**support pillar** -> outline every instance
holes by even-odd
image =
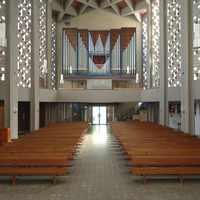
[[[38,130],[39,128],[39,0],[32,0],[32,33],[31,31],[32,37],[32,50],[31,48],[32,56],[32,60],[31,75],[32,79],[31,92],[31,120],[30,124],[31,124],[30,128],[31,130],[30,131]]]
[[[17,82],[18,84],[17,69],[17,57],[18,53],[17,40],[18,28],[17,30],[18,18],[18,1],[8,0],[6,2],[6,30],[7,46],[5,51],[6,57],[5,65],[6,65],[5,75],[6,89],[6,95],[4,104],[5,108],[4,110],[5,114],[4,116],[5,122],[5,127],[10,127],[11,129],[11,139],[15,139],[18,138],[18,89]]]
[[[194,96],[192,88],[193,82],[193,38],[192,15],[193,17],[192,10],[192,1],[190,0],[184,0],[182,1],[181,10],[181,20],[182,18],[181,27],[181,36],[182,34],[181,40],[182,38],[181,45],[181,61],[182,65],[181,67],[182,71],[181,82],[181,110],[182,108],[181,117],[181,130],[185,132],[185,133],[189,133],[194,134],[194,120],[195,122],[194,115]]]
[[[167,51],[166,46],[167,48],[167,38],[166,19],[166,14],[167,16],[166,9],[166,0],[160,0],[159,14],[160,22],[160,42],[159,46],[160,50],[160,103],[159,107],[160,113],[159,118],[160,116],[160,124],[163,125],[168,126],[168,102],[167,93],[168,89],[167,84],[167,73],[168,75],[167,68],[167,58],[166,60]]]

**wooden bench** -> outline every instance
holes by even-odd
[[[162,150],[162,151],[151,150],[153,151],[139,151],[141,150],[133,151],[128,151],[128,155],[124,157],[128,160],[132,159],[135,156],[200,156],[200,149],[198,150],[192,150],[188,151],[183,148],[184,149],[175,150],[177,149],[165,151]]]
[[[148,141],[144,142],[137,142],[127,143],[123,143],[123,145],[121,145],[121,147],[122,149],[127,147],[138,146],[183,146],[188,145],[186,146],[190,145],[195,146],[200,146],[200,142],[193,142],[195,141],[191,142],[190,141],[186,142],[180,142],[178,141],[174,142],[176,141],[172,142],[157,142],[159,141],[153,142],[154,141],[147,142]]]
[[[6,152],[7,151],[1,151],[0,153],[0,157],[63,157],[67,158],[72,156],[71,152],[62,152],[64,151],[58,152],[54,152],[56,151],[50,152],[45,152],[41,151],[40,153],[40,151],[36,152],[32,151],[20,151],[16,152],[18,151],[12,151],[14,152],[10,151]]]
[[[88,122],[59,122],[49,126],[19,137],[18,139],[14,139],[10,142],[4,141],[0,147],[0,174],[5,176],[6,175],[12,175],[12,183],[14,184],[16,181],[16,175],[29,175],[27,178],[31,175],[35,176],[36,175],[53,175],[53,183],[55,184],[56,179],[56,175],[67,175],[67,169],[65,168],[71,166],[71,162],[68,162],[69,159],[73,159],[73,155],[83,140],[88,126]]]
[[[132,167],[132,174],[143,175],[143,180],[146,184],[146,175],[154,174],[157,175],[162,174],[166,175],[171,174],[179,175],[180,182],[183,183],[183,175],[188,174],[200,174],[200,141],[197,136],[192,136],[189,134],[184,133],[180,131],[176,132],[172,129],[151,123],[147,122],[119,122],[119,125],[115,122],[111,122],[112,129],[117,140],[122,149],[126,149],[123,152],[128,154],[127,159],[131,159],[132,161],[127,163]]]
[[[73,151],[74,153],[74,149],[75,149],[73,145],[65,146],[59,146],[61,145],[55,146],[33,146],[35,145],[27,146],[23,145],[23,146],[12,145],[10,146],[0,146],[0,151],[37,151],[35,152],[41,151],[45,152],[50,151],[68,151],[66,152],[71,151],[69,152]]]
[[[176,141],[183,142],[192,141],[197,142],[195,141],[200,141],[200,138],[193,137],[185,138],[186,137],[182,138],[178,138],[178,139],[173,137],[171,138],[151,138],[147,136],[148,137],[139,138],[135,138],[134,137],[134,142],[142,142],[149,141],[147,142],[153,141],[151,142],[158,141],[163,142],[161,141],[168,142],[172,142]],[[133,140],[129,140],[131,139],[124,141],[122,139],[121,143],[119,141],[119,144],[123,143],[132,143],[133,141]]]
[[[146,175],[153,174],[175,174],[180,175],[180,181],[183,185],[183,175],[186,174],[200,174],[200,156],[180,156],[153,156],[149,156],[147,157],[143,156],[137,157],[139,156],[136,156],[132,158],[133,162],[129,165],[133,167],[132,170],[132,174],[136,174],[139,175],[143,174],[143,182],[146,183]]]
[[[16,180],[16,175],[53,175],[53,184],[55,184],[56,180],[56,175],[66,175],[67,173],[67,169],[58,167],[56,166],[59,166],[59,163],[63,163],[67,161],[66,158],[56,157],[50,157],[52,158],[44,157],[31,157],[33,158],[26,157],[20,158],[22,157],[1,157],[0,160],[0,166],[4,166],[5,167],[0,167],[0,175],[12,175],[12,184],[15,184]],[[32,166],[28,169],[27,166]],[[48,166],[49,167],[44,167],[44,166]]]

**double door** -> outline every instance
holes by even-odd
[[[106,112],[107,114],[107,108],[105,107],[101,107],[96,106],[92,107],[93,125],[94,124],[107,124],[107,117]]]

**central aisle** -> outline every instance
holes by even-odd
[[[113,150],[113,136],[111,133],[110,127],[106,125],[92,125],[89,129],[85,138],[84,144],[82,146],[73,169],[69,177],[67,189],[71,188],[69,192],[69,199],[119,199],[124,198],[128,195],[130,199],[134,194],[134,189],[130,186],[134,184],[130,179],[130,172],[125,174],[125,169],[122,165],[122,158],[119,151]],[[127,189],[129,191],[127,194]]]

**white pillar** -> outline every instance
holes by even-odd
[[[31,88],[31,123],[30,121],[31,126],[30,127],[31,131],[38,130],[39,128],[39,0],[32,0],[32,44],[32,48],[31,50],[32,54],[31,77],[32,81]]]
[[[167,73],[168,75],[167,68],[167,57],[166,59],[167,53],[167,39],[166,18],[167,14],[166,9],[166,0],[160,0],[159,14],[160,22],[160,46],[159,44],[160,52],[160,96],[160,103],[159,107],[160,113],[159,118],[160,116],[160,124],[167,126],[168,126],[168,109],[167,90],[168,90],[167,83]]]
[[[184,74],[181,77],[181,107],[184,108],[184,112],[181,113],[181,130],[187,133],[195,134],[194,123],[195,119],[194,118],[194,95],[192,87],[193,83],[193,27],[192,22],[193,18],[192,9],[192,1],[190,0],[183,0],[181,5],[181,20],[182,18],[181,25],[181,61],[182,65],[181,68]]]
[[[10,127],[11,129],[11,139],[18,138],[18,89],[17,85],[18,81],[17,72],[17,57],[18,53],[17,40],[18,28],[17,30],[18,18],[18,1],[7,0],[6,3],[6,30],[7,46],[5,52],[6,53],[5,62],[6,67],[5,72],[5,81],[6,85],[5,90],[5,98],[4,107],[5,105],[4,111],[5,127]]]

